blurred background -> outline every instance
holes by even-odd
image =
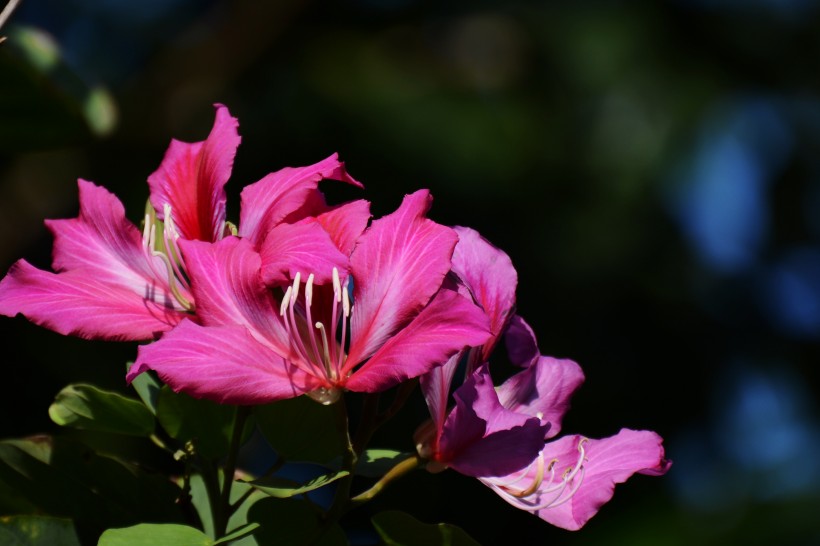
[[[20,256],[47,269],[51,240],[42,219],[76,216],[78,176],[106,186],[124,200],[130,218],[139,223],[147,194],[146,177],[158,166],[170,139],[204,140],[213,122],[213,102],[225,103],[239,120],[242,139],[230,185],[229,217],[238,220],[238,191],[273,170],[312,163],[337,150],[366,189],[363,194],[326,185],[332,199],[369,198],[376,217],[395,210],[404,194],[426,186],[436,198],[431,217],[443,224],[472,226],[510,255],[519,272],[518,311],[534,326],[543,353],[577,360],[588,378],[575,400],[563,430],[601,438],[626,427],[659,431],[675,464],[666,478],[635,477],[579,534],[562,531],[508,505],[476,481],[451,473],[415,476],[393,487],[369,509],[404,508],[422,520],[454,522],[484,544],[820,544],[820,191],[820,4],[807,0],[722,0],[537,2],[354,0],[332,2],[227,0],[25,0],[0,34],[9,39],[0,46],[0,261],[3,272]],[[52,334],[19,318],[0,321],[4,349],[0,399],[0,438],[54,430],[46,411],[55,393],[68,382],[87,381],[124,391],[124,363],[137,353],[134,344],[93,343]],[[408,431],[426,415],[418,399],[408,413],[391,447],[413,449]]]

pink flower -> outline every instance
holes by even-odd
[[[532,512],[554,525],[571,530],[579,529],[613,496],[615,484],[623,482],[635,473],[658,475],[665,473],[671,464],[665,459],[661,438],[653,432],[624,429],[615,436],[600,441],[574,435],[547,442],[559,434],[563,417],[569,406],[569,399],[585,379],[580,367],[572,361],[540,356],[532,330],[523,320],[512,314],[516,275],[508,256],[468,228],[456,228],[460,238],[453,259],[453,271],[462,281],[466,290],[489,315],[492,335],[486,343],[456,355],[445,364],[422,377],[421,385],[432,416],[431,421],[415,433],[419,454],[432,462],[427,467],[434,471],[449,467],[463,474],[476,477],[514,506]],[[501,335],[506,332],[510,361],[525,368],[495,389],[493,385],[486,360]],[[447,403],[453,377],[460,360],[466,359],[468,366],[467,379],[455,392],[455,406],[448,411]]]
[[[149,177],[150,201],[161,223],[157,223],[152,211],[146,214],[143,233],[125,218],[123,206],[112,193],[87,181],[79,180],[80,214],[76,219],[46,221],[54,236],[53,272],[39,270],[23,260],[15,263],[0,284],[0,314],[11,316],[21,313],[36,323],[63,334],[92,339],[127,340],[149,340],[177,325],[185,316],[195,318],[196,304],[188,282],[188,272],[178,244],[186,240],[218,241],[231,231],[225,219],[225,184],[229,178],[238,142],[237,123],[224,106],[217,105],[214,125],[206,141],[189,144],[173,140],[159,169]],[[367,222],[367,203],[361,200],[333,210],[326,205],[317,185],[321,179],[332,178],[362,186],[348,175],[335,155],[305,168],[284,168],[243,189],[240,234],[260,248],[270,279],[290,279],[298,270],[331,263],[343,269],[351,242],[343,238],[332,239],[324,227],[333,228],[345,211],[354,210],[359,222]]]
[[[466,346],[482,344],[488,337],[486,316],[476,305],[443,285],[457,238],[455,232],[424,217],[432,200],[425,190],[407,196],[397,211],[373,223],[363,234],[363,209],[337,211],[336,219],[318,217],[332,239],[351,252],[345,272],[329,263],[314,261],[315,273],[296,272],[291,284],[280,283],[281,266],[266,262],[264,244],[260,254],[247,239],[227,238],[214,245],[191,241],[182,244],[202,325],[186,320],[156,343],[142,347],[128,379],[151,368],[171,387],[197,397],[238,404],[259,404],[307,393],[326,404],[334,401],[342,389],[375,393],[427,372]],[[330,278],[330,282],[319,284],[321,278]]]

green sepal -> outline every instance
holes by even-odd
[[[50,418],[58,425],[94,431],[148,437],[153,433],[155,425],[154,417],[150,410],[138,401],[124,396],[118,393],[102,390],[92,385],[82,384],[72,384],[61,390],[48,410]]]

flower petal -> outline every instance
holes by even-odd
[[[370,217],[370,202],[363,200],[357,200],[336,207],[317,216],[316,219],[322,227],[329,235],[339,250],[346,256],[350,256],[356,242],[366,228]]]
[[[170,301],[164,304],[155,302],[150,292],[162,293],[161,287],[144,286],[146,293],[138,293],[123,287],[99,282],[85,271],[77,270],[57,274],[40,270],[21,260],[14,264],[5,278],[0,283],[0,314],[12,317],[20,312],[34,323],[65,335],[73,335],[87,339],[100,339],[122,341],[136,341],[152,339],[160,332],[170,329],[184,317],[185,313],[175,309]]]
[[[213,128],[205,141],[187,144],[173,139],[160,166],[148,179],[150,191],[150,201],[160,219],[164,219],[164,204],[170,204],[175,224],[182,238],[192,240],[215,241],[221,238],[224,230],[226,197],[224,187],[230,176],[236,151],[241,139],[237,131],[238,123],[225,106],[217,104]]]
[[[436,432],[434,449],[438,452],[440,438],[446,417],[450,391],[452,380],[461,359],[464,355],[464,351],[460,351],[455,354],[442,366],[437,367],[420,377],[420,386],[426,402],[430,411]]]
[[[468,378],[462,386],[455,391],[456,406],[447,418],[441,438],[441,461],[460,473],[476,477],[505,475],[524,468],[534,460],[543,446],[543,438],[549,425],[540,423],[538,419],[506,410],[499,402],[486,366],[482,366]]]
[[[558,497],[555,507],[537,509],[537,515],[549,523],[568,530],[579,530],[602,506],[612,498],[616,484],[624,482],[635,473],[654,475],[662,475],[670,468],[671,462],[665,459],[661,438],[654,432],[622,429],[616,436],[598,440],[586,440],[577,435],[565,437],[545,445],[543,453],[546,461],[558,460],[555,466],[555,476],[560,477],[566,469],[574,466],[579,456],[578,444],[584,440],[584,452],[583,474],[578,474],[567,485],[569,492],[576,488],[575,494],[558,505],[562,497]],[[539,489],[540,497],[527,501],[504,495],[501,496],[516,507],[533,512],[533,503],[543,502],[555,497],[555,492],[545,492],[551,485],[545,480]],[[581,479],[580,485],[575,481]]]
[[[311,166],[295,168],[287,167],[266,176],[259,181],[244,188],[241,193],[241,206],[239,235],[247,238],[255,245],[261,244],[270,229],[281,222],[289,215],[317,197],[319,182],[324,179],[332,179],[346,182],[362,188],[362,184],[352,178],[346,171],[343,162],[338,161],[338,157],[335,153],[329,157]]]
[[[556,436],[560,431],[562,418],[570,406],[570,398],[584,381],[584,375],[580,365],[570,360],[556,359],[542,356],[529,367],[512,376],[497,389],[499,400],[504,407],[512,411],[539,417],[542,421],[551,423],[547,438]]]
[[[397,211],[374,222],[360,239],[350,258],[350,264],[354,282],[354,300],[355,310],[351,318],[352,343],[349,359],[359,363],[371,355],[427,304],[431,297],[439,290],[451,264],[450,258],[458,238],[453,230],[424,218],[433,199],[425,189],[406,196]],[[446,361],[449,354],[438,362]]]
[[[139,374],[149,369],[155,370],[161,379],[177,392],[183,392],[197,398],[206,398],[217,402],[241,405],[257,405],[298,396],[317,387],[313,378],[286,361],[267,345],[259,341],[244,328],[239,326],[203,327],[188,321],[183,321],[179,326],[154,343],[140,347],[137,360],[127,375],[127,380],[131,381]]]
[[[267,285],[288,284],[299,272],[305,280],[312,272],[315,276],[314,282],[321,285],[332,280],[332,271],[335,267],[343,278],[347,273],[347,256],[341,253],[328,234],[319,223],[310,221],[293,224],[281,224],[272,228],[268,233],[260,249],[262,261],[262,279]]]
[[[108,284],[130,289],[144,298],[147,286],[168,286],[168,273],[160,259],[150,255],[143,245],[139,230],[125,218],[125,211],[118,198],[104,188],[87,181],[78,180],[80,211],[79,216],[73,219],[47,220],[46,224],[55,237],[53,252],[53,268],[58,272],[76,270],[81,270],[101,284]],[[160,301],[164,301],[165,294],[160,294]]]
[[[452,257],[452,269],[462,280],[470,290],[477,303],[481,306],[490,318],[491,329],[493,336],[482,349],[482,353],[477,362],[486,362],[499,337],[505,328],[515,305],[515,294],[517,283],[517,273],[508,255],[487,241],[475,230],[465,227],[455,226],[459,239]]]
[[[540,353],[535,335],[531,327],[518,315],[513,315],[510,320],[508,327],[504,335],[505,339],[505,343],[510,361],[515,365],[523,367],[529,366],[540,357]]]
[[[350,376],[344,387],[352,391],[375,392],[382,391],[403,381],[428,372],[465,347],[479,345],[488,338],[487,319],[481,310],[465,298],[450,290],[442,290],[433,299],[411,322],[397,332],[363,365]],[[349,357],[346,366],[342,369],[344,375],[358,362]]]

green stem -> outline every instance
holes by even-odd
[[[324,518],[323,523],[308,543],[315,543],[335,524],[340,520],[348,506],[355,465],[358,457],[350,437],[348,415],[344,396],[334,404],[337,429],[343,449],[341,470],[346,470],[350,473],[336,483],[338,483],[333,503]]]
[[[360,505],[370,500],[381,492],[389,483],[418,468],[424,465],[425,461],[417,455],[413,455],[398,463],[393,467],[369,489],[356,496],[351,499],[352,505]]]
[[[225,465],[223,469],[223,480],[220,497],[218,503],[218,510],[219,518],[214,520],[214,526],[215,538],[220,538],[226,534],[228,523],[232,510],[230,499],[231,491],[235,473],[237,460],[246,422],[251,412],[251,407],[247,406],[239,406],[236,409],[230,447]]]

